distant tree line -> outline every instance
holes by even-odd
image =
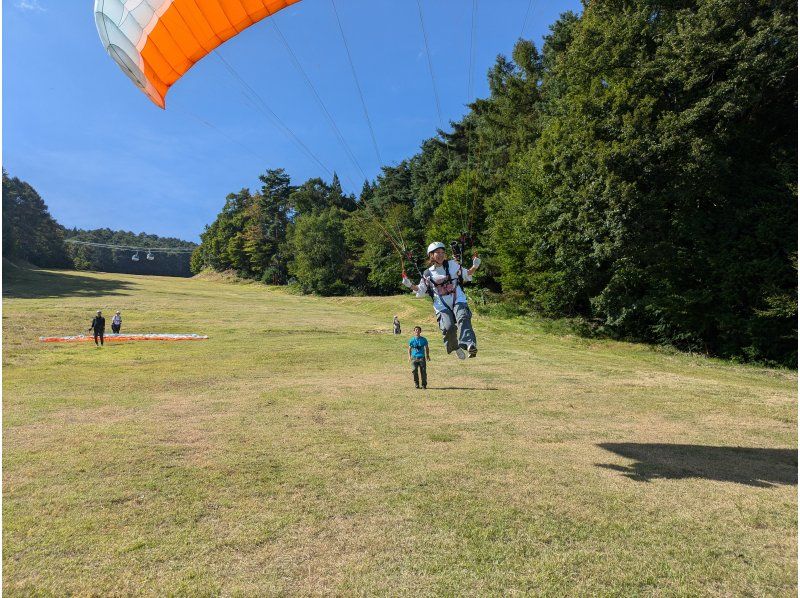
[[[196,244],[175,238],[125,231],[115,231],[107,228],[91,230],[73,229],[65,229],[66,250],[77,270],[97,270],[97,271],[186,277],[191,276],[190,262],[191,252],[173,253],[160,251],[153,253],[153,260],[147,260],[147,251],[136,251],[103,248],[70,243],[69,240],[113,245],[146,248],[173,248],[190,249],[195,248]],[[136,262],[132,259],[135,254],[140,258]]]
[[[488,74],[490,96],[473,102],[466,117],[423,143],[418,153],[365,184],[358,199],[343,193],[337,177],[330,184],[317,178],[295,186],[283,170],[270,170],[261,176],[262,188],[231,193],[217,219],[205,229],[191,268],[233,269],[246,277],[282,285],[293,279],[303,291],[324,294],[384,294],[397,292],[401,265],[394,239],[419,252],[431,238],[448,242],[468,230],[484,260],[477,283],[528,310],[550,317],[578,317],[603,334],[740,359],[796,365],[797,319],[797,4],[788,0],[591,0],[580,16],[566,12],[553,24],[541,48],[523,39],[516,44],[511,59],[501,56]]]
[[[146,252],[142,252],[138,261],[132,261],[133,251],[103,248],[71,244],[66,240],[75,240],[103,244],[158,248],[170,247],[192,249],[196,244],[172,238],[164,238],[152,235],[105,229],[90,230],[66,229],[55,221],[50,214],[44,201],[31,185],[15,177],[11,177],[3,170],[2,180],[3,256],[9,258],[23,259],[37,266],[111,272],[173,276],[192,276],[189,265],[190,253],[170,254],[159,252],[154,255],[154,260],[146,260]]]

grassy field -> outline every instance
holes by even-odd
[[[5,595],[468,595],[517,594],[549,595],[795,596],[797,592],[797,372],[745,367],[618,342],[601,342],[554,334],[529,321],[474,318],[481,350],[478,359],[459,362],[441,348],[429,302],[408,297],[327,299],[295,296],[278,289],[220,281],[24,270],[6,266],[3,294],[3,587]],[[126,332],[196,332],[210,335],[208,342],[54,345],[38,343],[38,336],[84,332],[97,308],[122,311]],[[432,343],[429,391],[414,390],[406,355],[407,332],[418,322]],[[393,314],[405,325],[402,338],[389,333]]]

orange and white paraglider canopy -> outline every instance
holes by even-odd
[[[169,88],[197,62],[220,45],[255,23],[300,0],[95,0],[95,20],[100,37],[107,51],[125,73],[158,106],[165,108],[165,97]]]

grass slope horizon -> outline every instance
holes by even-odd
[[[533,594],[797,595],[797,372],[738,365],[682,354],[666,354],[641,345],[554,334],[528,321],[475,316],[480,349],[479,359],[460,362],[443,352],[429,302],[410,297],[324,298],[292,295],[282,289],[212,280],[5,268],[3,294],[4,590],[9,596],[52,593],[181,595],[372,594]],[[195,332],[210,335],[208,342],[43,346],[38,336],[84,332],[95,309],[121,310],[127,332]],[[404,345],[414,324],[421,324],[432,345],[428,392],[414,390]],[[403,336],[389,334],[394,313],[404,325]]]

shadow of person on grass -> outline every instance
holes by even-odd
[[[106,278],[101,279],[90,277],[71,271],[49,271],[29,269],[17,269],[3,268],[3,286],[2,297],[7,298],[20,298],[24,299],[47,298],[76,297],[89,297],[127,294],[128,290],[132,289],[134,285],[125,281]]]
[[[614,470],[633,480],[647,482],[656,479],[671,479],[702,478],[710,480],[734,482],[757,487],[771,487],[778,484],[787,485],[796,485],[798,480],[797,450],[670,444],[628,443],[601,443],[596,446],[636,462],[627,466],[612,464],[595,464],[596,466]]]
[[[449,390],[458,391],[468,390],[473,391],[496,391],[500,389],[493,387],[457,387],[449,386],[445,387],[427,386],[428,390],[434,390],[445,391]]]

